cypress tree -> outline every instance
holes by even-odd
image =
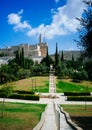
[[[61,56],[61,61],[64,61],[64,57],[63,50]]]
[[[59,66],[58,65],[59,60],[58,57],[58,46],[56,42],[56,46],[55,59],[55,67]]]
[[[21,57],[21,65],[24,69],[24,48],[22,48]]]
[[[20,65],[19,64],[19,60],[20,62],[19,58],[20,59],[19,48],[15,53],[15,60],[16,64]]]
[[[48,66],[49,68],[50,65],[48,52],[48,48],[47,46],[47,50],[46,59],[46,66]]]
[[[72,61],[74,61],[74,55],[72,53]]]

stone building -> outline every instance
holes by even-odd
[[[6,55],[7,56],[14,56],[14,52],[18,50],[19,49],[20,51],[23,47],[24,51],[24,56],[27,57],[31,58],[32,57],[33,58],[34,57],[38,58],[36,57],[45,57],[47,53],[47,49],[48,47],[47,43],[43,43],[42,40],[41,34],[40,33],[39,39],[39,43],[37,44],[32,45],[26,44],[21,44],[17,46],[11,46],[10,48],[0,49],[0,53],[2,53]]]
[[[41,35],[40,33],[39,40],[39,44],[40,48],[41,56],[45,57],[47,53],[47,47],[48,49],[47,43],[43,43],[42,40]]]

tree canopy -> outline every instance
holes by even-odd
[[[78,29],[79,31],[79,39],[81,40],[77,41],[79,46],[81,46],[83,49],[83,53],[85,57],[91,57],[92,55],[92,2],[87,0],[86,0],[83,2],[87,5],[87,9],[84,9],[83,15],[82,18],[77,18],[77,19],[80,23],[80,28]]]

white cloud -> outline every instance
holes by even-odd
[[[18,24],[21,22],[21,16],[20,16],[17,14],[12,13],[8,15],[8,23],[11,24],[17,25]]]
[[[45,32],[45,37],[49,39],[50,39],[57,35],[65,35],[69,33],[73,33],[75,32],[77,27],[79,26],[79,22],[76,19],[76,17],[81,17],[84,7],[84,2],[83,4],[82,0],[68,0],[66,5],[65,5],[62,7],[57,8],[57,10],[51,9],[52,15],[52,21],[50,25],[46,25],[42,26],[42,29],[41,26],[41,25],[36,28],[31,29],[27,34],[28,36],[32,36],[40,32],[38,31],[41,29],[41,31],[44,35]]]
[[[24,22],[21,21],[22,17],[20,15],[23,13],[23,9],[22,9],[17,13],[12,13],[8,15],[8,23],[15,26],[12,28],[16,31],[20,30],[21,31],[24,29],[31,29],[31,25],[27,22],[29,21],[22,21]]]
[[[30,36],[38,35],[43,32],[45,28],[44,25],[45,24],[41,24],[38,28],[34,28],[27,32],[27,35]]]
[[[61,0],[55,0],[56,4],[57,3]]]
[[[24,10],[22,8],[18,13],[20,16],[22,14]]]
[[[63,6],[56,9],[51,9],[52,15],[52,21],[49,25],[41,24],[37,27],[36,28],[32,28],[30,24],[26,21],[21,22],[22,17],[21,15],[23,12],[23,10],[22,10],[17,13],[12,13],[8,15],[8,23],[14,25],[14,30],[16,31],[20,30],[27,29],[26,31],[26,35],[30,37],[32,36],[39,35],[39,33],[45,34],[45,37],[48,39],[52,39],[54,36],[59,35],[65,35],[70,33],[74,33],[75,32],[77,27],[79,26],[79,22],[74,18],[78,17],[81,17],[84,7],[84,2],[83,4],[82,0],[67,0],[67,4]],[[56,0],[57,3],[60,0]]]

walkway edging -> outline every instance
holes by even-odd
[[[59,106],[61,105],[58,105],[58,106],[60,110],[65,116],[67,123],[75,130],[83,130],[83,129],[73,122],[72,121],[70,117],[69,113],[68,113],[63,110],[64,109]]]
[[[53,101],[54,111],[55,115],[55,119],[57,127],[57,130],[60,130],[60,112],[59,112],[57,104],[56,105]]]
[[[45,121],[46,109],[47,111],[47,107],[46,105],[45,111],[42,113],[41,118],[37,125],[32,129],[34,130],[41,130],[42,127]]]

